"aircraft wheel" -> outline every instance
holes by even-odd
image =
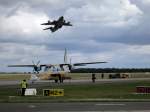
[[[58,83],[58,80],[55,80],[55,83]]]

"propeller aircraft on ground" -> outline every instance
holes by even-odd
[[[58,64],[40,64],[40,61],[36,62],[38,63],[36,64],[32,61],[33,64],[25,65],[8,65],[8,67],[31,67],[33,68],[33,72],[34,72],[32,76],[31,74],[31,80],[35,80],[39,79],[44,80],[55,80],[55,82],[58,82],[59,79],[60,83],[62,83],[64,79],[69,79],[72,77],[66,77],[65,74],[66,74],[72,70],[72,68],[73,70],[75,66],[84,66],[88,64],[93,64],[106,63],[108,62],[92,62],[82,63],[78,63],[70,64],[72,63],[67,63],[67,50],[65,49],[64,59],[64,63]],[[44,71],[40,72],[41,71],[44,66]]]

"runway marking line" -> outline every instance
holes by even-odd
[[[36,105],[30,105],[27,107],[32,108],[36,108]]]
[[[125,106],[125,104],[94,104],[97,106]]]

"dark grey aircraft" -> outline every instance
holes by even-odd
[[[53,27],[49,27],[42,30],[46,30],[50,29],[52,33],[53,32],[54,32],[61,28],[63,27],[61,26],[71,26],[73,25],[69,23],[71,22],[67,22],[65,21],[63,16],[61,16],[61,18],[60,16],[58,20],[51,21],[53,22],[49,21],[46,23],[40,24],[43,25],[53,25]]]

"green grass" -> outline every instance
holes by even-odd
[[[135,81],[131,82],[125,82],[119,83],[121,82],[113,83],[107,83],[103,84],[99,83],[83,84],[83,83],[79,85],[77,84],[72,84],[70,83],[69,85],[63,84],[56,84],[52,83],[39,85],[36,85],[37,92],[37,96],[29,96],[21,97],[19,93],[20,88],[19,85],[0,86],[0,102],[45,102],[55,100],[53,101],[72,99],[83,99],[92,98],[96,99],[101,98],[106,98],[111,99],[109,98],[118,99],[150,99],[150,94],[134,94],[136,90],[136,86],[150,86],[150,81]],[[49,89],[55,88],[64,89],[65,95],[62,97],[49,97],[43,96],[43,89]],[[30,77],[30,75],[24,74],[18,75],[20,74],[0,74],[0,80],[4,80],[2,81],[9,80],[18,80],[29,79]],[[74,73],[74,74],[68,74],[69,77],[71,75],[72,79],[91,79],[91,75],[90,73],[86,74],[79,74]],[[102,77],[101,76],[101,75],[97,73],[97,75],[96,73],[97,79]],[[34,87],[36,86],[29,85],[29,88]],[[107,73],[105,78],[109,78],[106,76],[108,75]]]
[[[8,80],[23,80],[24,79],[29,80],[30,79],[30,75],[28,74],[0,74],[0,81],[3,80],[3,81]]]
[[[126,83],[118,84],[90,84],[86,85],[88,84],[80,85],[66,86],[63,88],[67,91],[64,92],[66,93],[65,96],[67,98],[131,98],[135,97],[136,99],[136,95],[132,94],[135,93],[136,89],[137,84],[138,85],[141,85],[140,83],[142,83],[142,82],[138,82],[138,83],[132,83],[124,84]],[[150,84],[148,81],[147,83],[143,82],[143,83],[142,85],[149,85],[150,85]],[[146,95],[145,99],[146,98],[150,98],[150,95]],[[142,94],[141,97],[139,96],[138,98],[144,98]]]
[[[21,97],[18,91],[19,91],[19,86],[0,86],[0,101],[5,102],[43,102],[55,100],[54,101],[60,100],[75,99],[83,99],[92,98],[96,99],[101,98],[106,98],[111,99],[109,98],[118,99],[150,99],[150,94],[134,94],[136,91],[136,86],[150,86],[150,82],[148,81],[136,81],[138,82],[122,83],[112,83],[102,84],[98,83],[92,84],[94,83],[88,84],[83,84],[79,85],[75,84],[66,85],[62,84],[50,84],[41,85],[37,86],[37,96],[29,96]],[[51,97],[43,96],[43,89],[49,89],[55,88],[64,89],[65,95],[62,97]],[[12,96],[13,97],[10,97],[8,96]]]

